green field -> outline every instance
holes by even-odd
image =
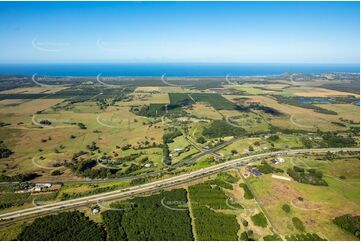
[[[300,157],[286,158],[286,163],[276,166],[285,169],[295,165],[308,169],[316,169],[322,171],[328,186],[316,186],[299,183],[295,181],[284,181],[272,178],[271,175],[264,175],[259,178],[249,178],[248,183],[253,191],[256,198],[262,203],[264,208],[270,216],[272,223],[281,234],[288,235],[297,234],[299,231],[292,220],[295,217],[302,221],[306,232],[315,233],[324,238],[332,240],[353,240],[355,238],[340,229],[332,223],[333,218],[345,214],[359,214],[359,208],[360,196],[359,187],[359,157],[344,158],[340,157],[329,161],[323,158],[309,156],[307,157]],[[287,213],[282,210],[282,205],[289,204],[291,212]],[[340,178],[344,175],[344,179]]]

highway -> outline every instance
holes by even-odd
[[[106,201],[124,198],[129,198],[138,195],[167,188],[171,188],[195,180],[226,170],[245,165],[267,157],[281,155],[286,156],[309,153],[325,153],[329,151],[331,152],[350,151],[359,152],[359,148],[323,148],[321,149],[305,149],[291,150],[277,151],[259,154],[256,154],[236,159],[191,172],[157,181],[127,188],[98,194],[70,200],[52,203],[48,204],[19,210],[2,214],[0,214],[0,226],[4,226],[10,220],[17,219],[27,217],[36,217],[72,208],[82,207],[88,204],[94,204],[99,201]]]

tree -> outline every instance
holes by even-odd
[[[202,144],[206,142],[206,139],[202,136],[201,136],[197,138],[196,141],[198,143]]]
[[[290,213],[291,209],[289,205],[288,204],[284,204],[282,207],[282,210],[287,213]]]
[[[297,230],[302,231],[300,232],[304,232],[305,230],[304,224],[303,223],[299,218],[295,217],[293,217],[292,220],[293,224]]]

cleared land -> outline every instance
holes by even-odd
[[[267,212],[275,228],[282,234],[286,235],[300,232],[294,226],[292,222],[293,217],[299,218],[303,223],[307,232],[317,233],[319,235],[330,240],[354,240],[354,237],[338,228],[332,221],[335,217],[345,214],[359,214],[359,202],[360,195],[359,192],[360,187],[359,182],[359,158],[339,158],[329,161],[310,156],[306,158],[301,157],[297,158],[286,158],[286,163],[276,166],[285,170],[289,167],[296,166],[307,168],[314,168],[322,171],[329,186],[316,186],[299,183],[295,181],[286,181],[272,178],[271,174],[262,176],[257,178],[251,177],[247,182],[251,187],[257,199],[261,202],[263,207]],[[289,213],[283,211],[282,207],[285,203],[291,208]],[[341,179],[340,176],[345,176],[345,179]]]

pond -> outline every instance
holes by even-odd
[[[301,97],[303,98],[299,98],[295,99],[300,103],[304,103],[306,104],[313,103],[331,103],[332,100],[329,98],[313,98]]]

